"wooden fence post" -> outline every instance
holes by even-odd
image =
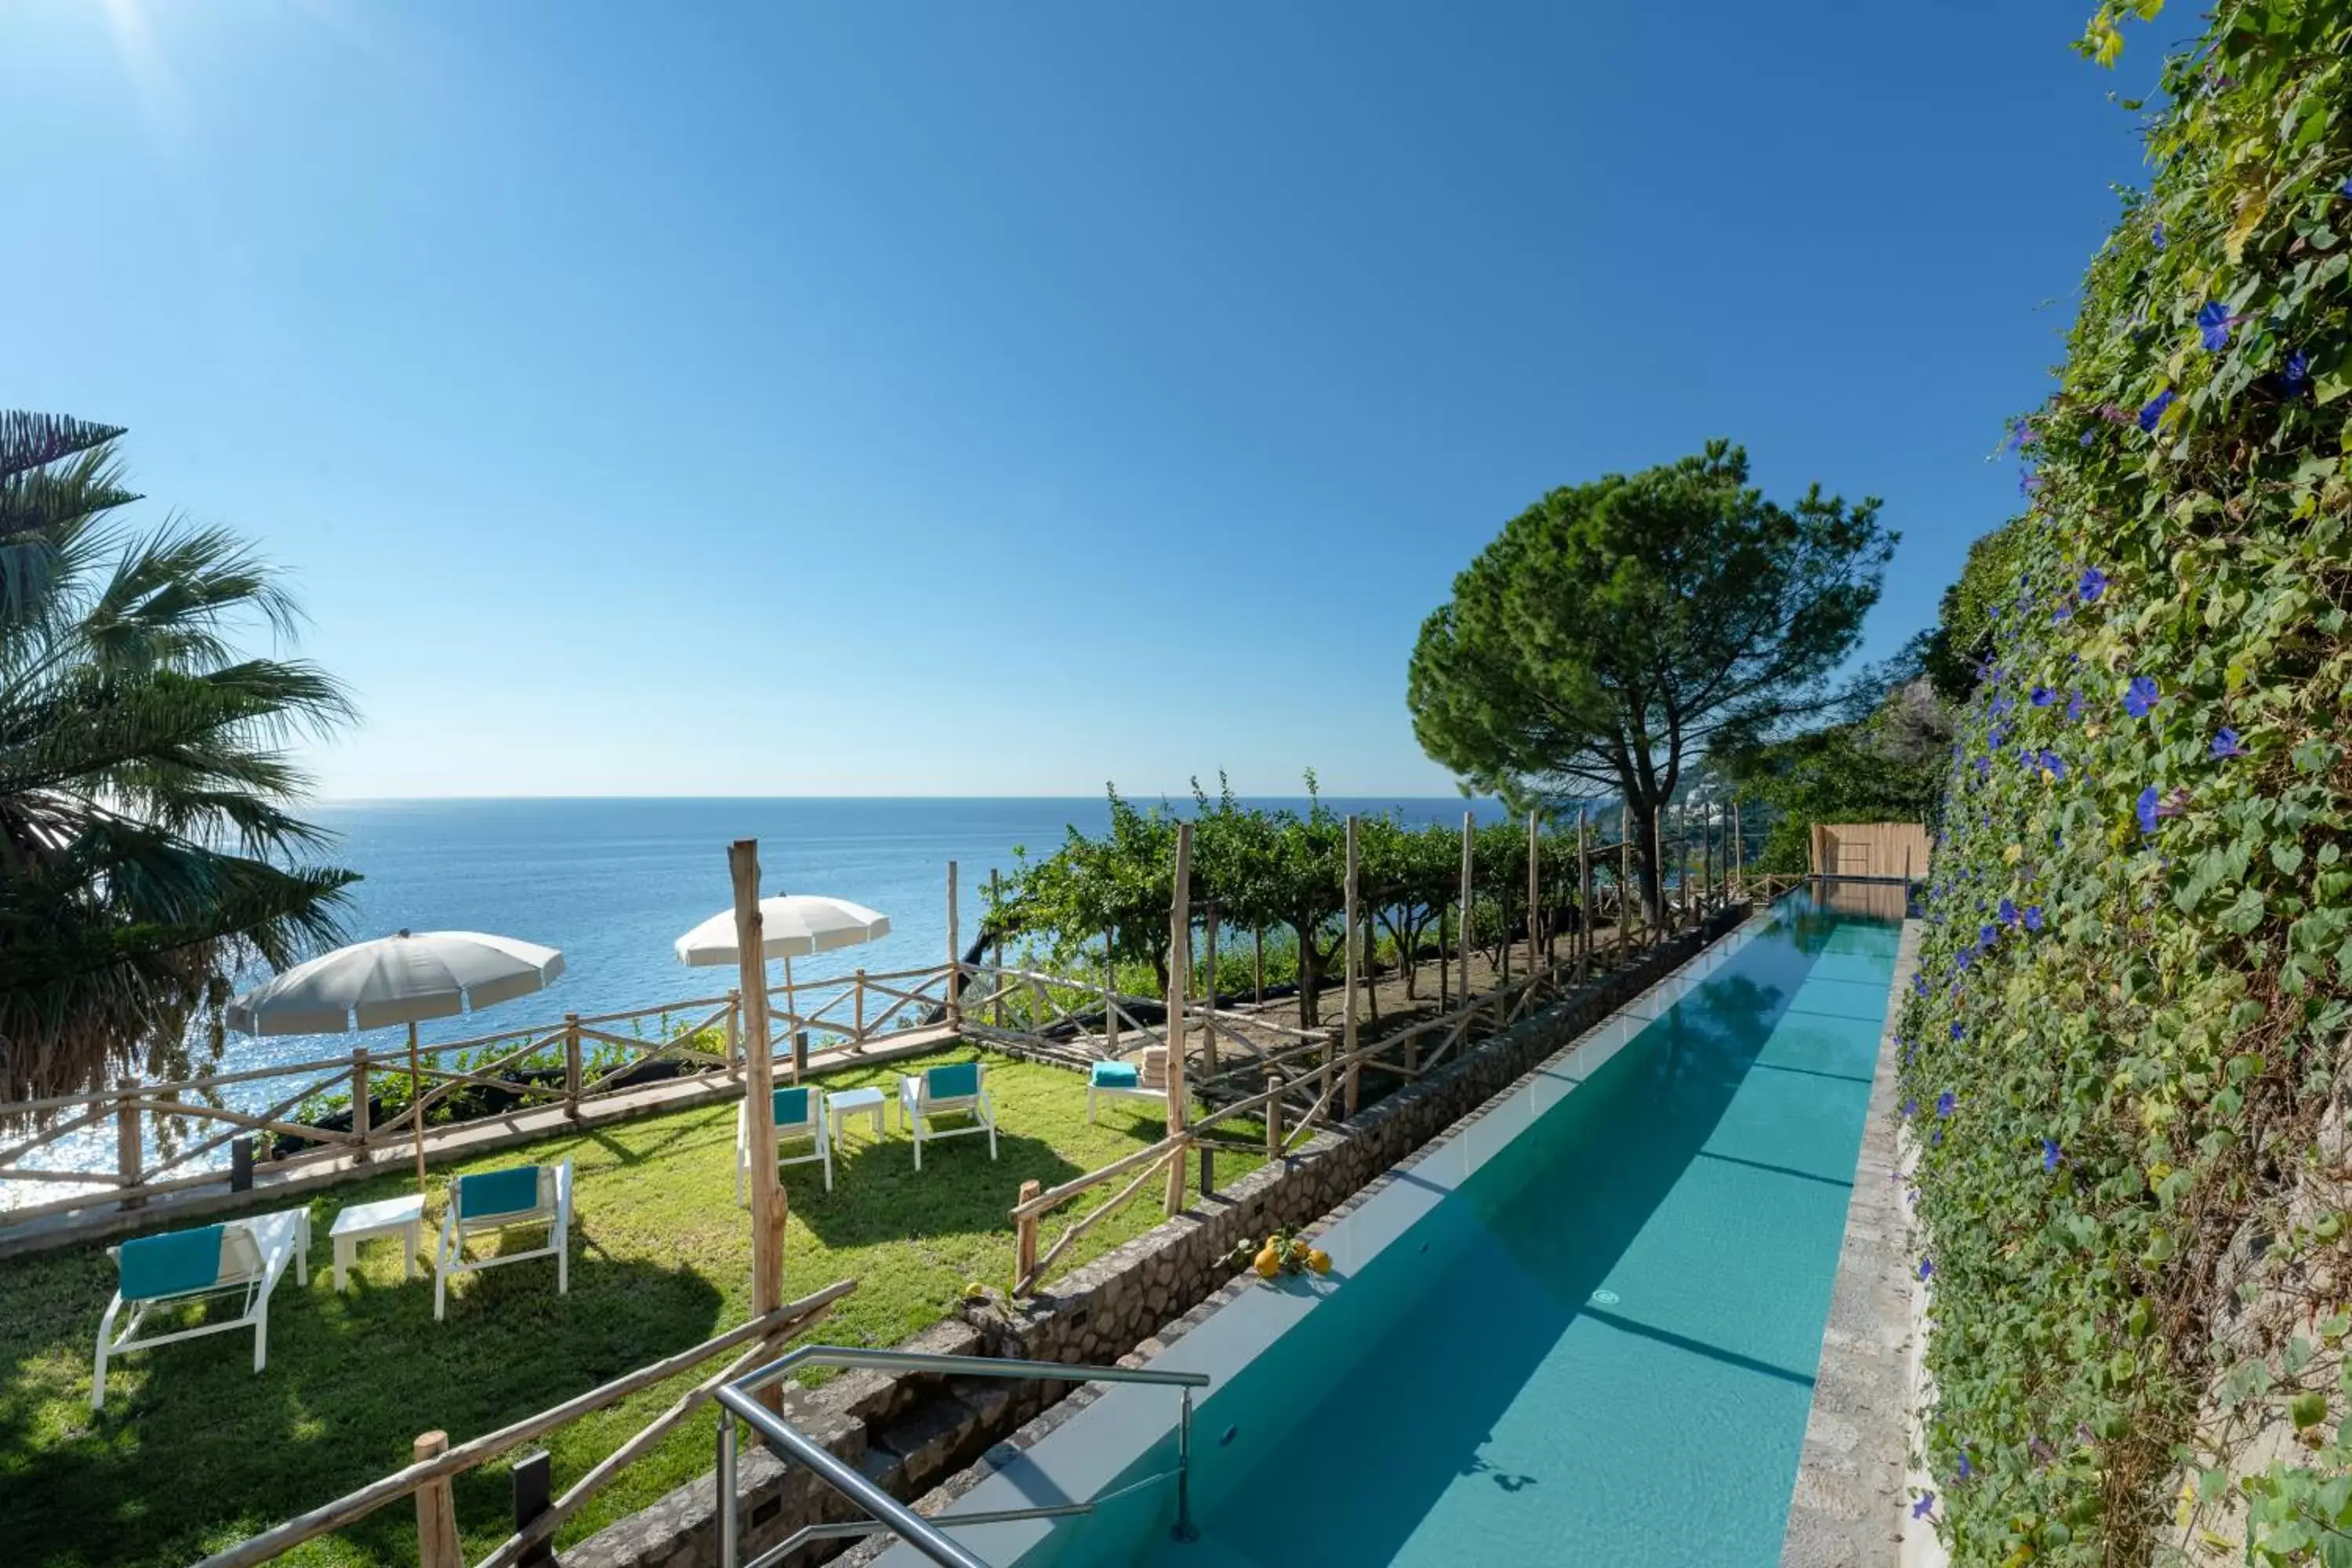
[[[1266,1086],[1270,1095],[1266,1107],[1265,1121],[1265,1159],[1269,1164],[1277,1162],[1282,1158],[1284,1142],[1282,1090],[1286,1082],[1279,1068],[1268,1067],[1265,1070]]]
[[[1022,1214],[1016,1221],[1016,1265],[1013,1287],[1013,1294],[1023,1293],[1033,1282],[1038,1258],[1039,1221],[1034,1214]],[[1018,1204],[1025,1205],[1039,1196],[1043,1190],[1040,1181],[1033,1179],[1023,1182],[1018,1194]]]
[[[1473,931],[1472,911],[1474,866],[1475,819],[1473,814],[1465,811],[1463,819],[1459,900],[1461,910],[1461,928],[1457,942],[1460,994],[1465,1005],[1472,994],[1470,977],[1470,950]]]
[[[866,972],[862,965],[854,971],[854,1021],[853,1042],[862,1046],[866,1039]]]
[[[1178,826],[1174,857],[1170,935],[1170,973],[1167,995],[1166,1129],[1171,1136],[1183,1131],[1187,1120],[1186,1046],[1185,1005],[1189,990],[1190,910],[1189,896],[1192,843],[1192,825],[1185,822]],[[1185,1163],[1181,1143],[1170,1162],[1165,1191],[1164,1213],[1171,1217],[1184,1208]]]
[[[1736,799],[1731,805],[1730,870],[1740,892],[1745,893],[1744,850],[1742,840],[1741,815],[1739,804]]]
[[[1621,805],[1621,831],[1618,883],[1619,910],[1617,950],[1613,956],[1615,963],[1622,964],[1630,947],[1632,936],[1632,900],[1635,893],[1632,885],[1633,867],[1632,817],[1629,804]]]
[[[1531,809],[1528,815],[1528,873],[1527,877],[1528,930],[1528,973],[1532,977],[1542,966],[1538,952],[1538,932],[1540,900],[1539,851],[1539,820],[1538,812]]]
[[[565,1111],[568,1117],[576,1121],[580,1116],[583,1072],[579,1016],[575,1011],[565,1015],[564,1028]]]
[[[1116,1002],[1116,974],[1114,932],[1111,929],[1105,929],[1104,975],[1106,1054],[1113,1058],[1118,1055],[1118,1016]]]
[[[728,1006],[724,1023],[726,1052],[731,1072],[740,1072],[744,1065],[740,1036],[740,1021],[742,1010],[742,999],[740,990],[730,990],[727,995]]]
[[[1209,1011],[1203,1021],[1203,1046],[1204,1077],[1214,1078],[1218,1068],[1217,1029],[1214,1015],[1217,1005],[1217,960],[1219,942],[1219,907],[1213,901],[1205,906],[1205,931],[1204,992]],[[1204,1148],[1203,1154],[1203,1179],[1205,1183],[1208,1157]]]
[[[1254,973],[1253,985],[1254,1005],[1263,1006],[1265,984],[1264,973],[1263,926],[1253,928]]]
[[[962,1026],[961,997],[961,950],[958,911],[958,863],[951,859],[947,865],[947,926],[948,957],[944,997],[944,1016],[949,1028],[960,1031]]]
[[[1652,944],[1654,950],[1665,942],[1671,921],[1671,908],[1664,885],[1664,824],[1671,806],[1662,805],[1654,812],[1651,833],[1654,865],[1659,896],[1658,917]]]
[[[757,840],[735,840],[729,852],[746,1044],[747,1127],[751,1173],[753,1315],[769,1314],[782,1305],[784,1196],[777,1171],[773,1103],[773,1058],[764,966],[762,918],[759,905],[759,866]],[[772,1385],[761,1397],[781,1408],[781,1389]]]
[[[992,953],[994,973],[992,988],[995,994],[993,1005],[993,1022],[998,1028],[1006,1026],[1006,1008],[1003,973],[1004,958],[1001,910],[1001,879],[997,869],[992,867],[990,873],[989,895],[990,931],[993,938]]]
[[[418,1568],[466,1568],[455,1518],[452,1483],[445,1478],[424,1482],[414,1494],[418,1534]],[[446,1431],[436,1430],[421,1434],[413,1441],[412,1462],[422,1462],[437,1458],[448,1448]]]
[[[1589,981],[1593,948],[1592,910],[1592,885],[1589,842],[1589,811],[1580,803],[1577,847],[1579,877],[1578,932],[1577,954],[1579,984]]]
[[[125,1191],[139,1184],[142,1166],[143,1146],[142,1142],[139,1103],[131,1095],[137,1087],[136,1079],[127,1076],[118,1079],[117,1127],[117,1173]],[[144,1207],[145,1198],[129,1195],[121,1200],[121,1208],[130,1210]]]
[[[352,1131],[356,1140],[355,1163],[365,1163],[372,1158],[368,1147],[372,1132],[372,1109],[369,1093],[369,1062],[366,1047],[354,1047],[352,1053],[352,1059],[351,1098],[352,1110]]]
[[[1360,1064],[1356,1056],[1359,1037],[1357,1009],[1360,978],[1359,889],[1360,867],[1358,817],[1352,813],[1344,820],[1345,849],[1343,899],[1344,994],[1342,1051],[1347,1059],[1344,1085],[1345,1116],[1354,1118],[1360,1107]]]
[[[547,1511],[552,1501],[551,1456],[541,1447],[520,1457],[511,1464],[514,1529],[519,1532]],[[554,1568],[555,1560],[551,1544],[542,1540],[523,1550],[516,1558],[517,1568]]]

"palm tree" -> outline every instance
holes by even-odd
[[[279,966],[338,935],[339,907],[356,874],[314,863],[325,835],[289,813],[308,786],[285,750],[293,740],[331,730],[352,716],[343,689],[308,662],[246,655],[241,644],[257,634],[285,642],[298,613],[265,564],[230,533],[175,520],[139,531],[109,518],[135,497],[121,485],[116,428],[57,416],[0,412],[0,1100],[84,1091],[127,1069],[184,1075],[202,1037],[217,1056],[220,1008],[235,972],[257,959]]]

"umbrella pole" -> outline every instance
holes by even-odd
[[[426,1184],[424,1142],[424,1097],[419,1067],[417,1026],[414,1019],[407,1024],[407,1044],[411,1082],[413,1137],[419,1197],[425,1195]]]
[[[784,1009],[790,1039],[792,1061],[790,1081],[798,1085],[804,1064],[798,1031],[798,1016],[796,1010],[796,996],[790,957],[787,953],[782,959],[784,984]]]

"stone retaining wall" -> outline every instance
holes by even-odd
[[[1472,1046],[1461,1056],[1313,1138],[1284,1160],[1265,1165],[1018,1304],[972,1306],[906,1342],[925,1352],[1105,1364],[1115,1362],[1223,1286],[1236,1272],[1227,1260],[1240,1240],[1326,1215],[1748,916],[1738,906],[1587,989]],[[787,1386],[786,1417],[900,1499],[918,1499],[1073,1389],[1071,1384],[850,1371],[812,1392]],[[713,1481],[709,1474],[562,1554],[567,1568],[715,1568],[718,1548]],[[746,1555],[767,1549],[806,1524],[855,1518],[856,1510],[816,1478],[748,1445],[738,1466]],[[844,1542],[812,1544],[792,1568],[839,1553]]]

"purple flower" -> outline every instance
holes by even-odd
[[[2031,496],[2044,487],[2045,481],[2042,476],[2030,471],[2020,475],[2019,490],[2021,496]]]
[[[2217,760],[2239,756],[2246,754],[2240,742],[2240,737],[2233,728],[2224,726],[2217,733],[2210,744],[2210,755]]]
[[[1915,974],[1915,990],[1916,994],[1923,996],[1927,994],[1928,990],[1927,979],[1924,973]]]
[[[2159,699],[2158,685],[2152,679],[2143,676],[2135,676],[2127,688],[2125,702],[2126,710],[2134,718],[2144,718],[2150,712]]]
[[[2106,589],[2108,580],[2105,573],[2095,567],[2090,567],[2085,569],[2079,582],[2077,591],[2079,598],[2085,604],[2096,602]]]
[[[2033,707],[2040,708],[2048,706],[2054,700],[2055,695],[2053,691],[2045,686],[2037,685],[2031,690],[2030,700]]]
[[[2136,421],[2143,431],[2152,433],[2176,397],[2175,390],[2168,387],[2139,409]]]
[[[1954,1113],[1957,1104],[1957,1097],[1953,1091],[1947,1090],[1940,1094],[1937,1102],[1937,1112],[1939,1117],[1948,1117]]]
[[[1915,1096],[1906,1098],[1902,1109],[1902,1117],[1906,1120],[1913,1119],[1916,1113],[1916,1100]]]
[[[2299,350],[2289,354],[2283,368],[2282,376],[2284,388],[2289,394],[2298,391],[2309,377],[2306,355]]]
[[[2091,447],[2093,440],[2093,432],[2086,428],[2080,437],[2078,445],[2084,447]]]
[[[1932,1277],[1934,1270],[1931,1259],[1922,1258],[1917,1269],[1917,1278],[1924,1281]]]
[[[2019,919],[2019,910],[2011,899],[2003,898],[1998,905],[1997,912],[1999,920],[2004,924],[2015,924]]]
[[[2152,784],[2142,791],[2136,803],[2136,815],[2142,834],[2152,834],[2157,830],[2158,816],[2158,792]]]
[[[1956,968],[1964,971],[1969,967],[1976,951],[1971,948],[1962,948],[1955,955]]]
[[[2063,1160],[2063,1151],[2061,1145],[2053,1140],[2044,1139],[2042,1142],[2042,1163],[2045,1172],[2054,1173]]]
[[[1911,1516],[1915,1521],[1925,1520],[1931,1514],[1935,1507],[1937,1499],[1936,1493],[1931,1490],[1923,1493],[1919,1499],[1912,1505]]]
[[[1968,1450],[1964,1447],[1959,1454],[1958,1475],[1957,1479],[1964,1481],[1969,1479],[1974,1473]]]
[[[2218,352],[2229,344],[2233,320],[2224,305],[2217,301],[2209,301],[2199,311],[2196,320],[2200,331],[2203,347],[2209,352]]]
[[[1950,1038],[1956,1041],[1965,1038],[1965,1026],[1961,1022],[1956,1021],[1950,1025]]]
[[[2038,759],[2040,767],[2053,775],[2053,780],[2062,781],[2066,777],[2066,770],[2062,759],[2055,753],[2045,749],[2040,754]]]
[[[2352,178],[2347,178],[2345,183],[2339,189],[2339,193],[2348,199],[2352,199]]]
[[[2080,721],[2084,709],[2084,696],[2080,690],[2076,689],[2070,694],[2070,698],[2065,712],[2066,719],[2071,721]]]
[[[1931,1147],[1938,1147],[1943,1140],[1943,1131],[1939,1127],[1931,1131],[1930,1140],[1929,1140]]]
[[[2038,931],[2043,928],[2043,913],[2040,905],[2030,906],[2022,912],[2021,922],[2028,931]]]
[[[1980,926],[1978,940],[1979,949],[1990,950],[1996,942],[2000,932],[1996,925],[1988,923]]]
[[[2154,248],[2160,252],[2166,249],[2168,244],[2163,222],[2159,221],[2153,226],[2151,238]]]

